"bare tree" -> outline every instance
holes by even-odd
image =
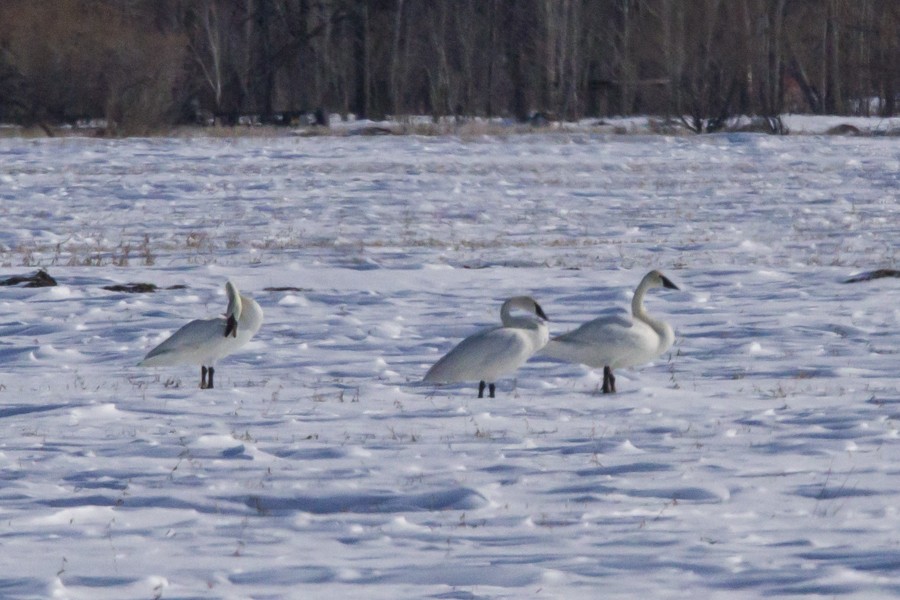
[[[187,24],[189,35],[189,48],[192,57],[202,72],[203,78],[213,97],[215,113],[221,112],[222,106],[224,82],[225,40],[227,33],[223,22],[220,16],[220,10],[217,0],[199,0],[196,9],[192,12]]]
[[[709,131],[724,127],[732,114],[760,115],[774,121],[785,108],[817,112],[894,114],[900,89],[900,2],[892,0],[57,0],[49,3],[3,0],[0,8],[0,117],[23,121],[50,121],[108,114],[117,122],[137,114],[188,115],[191,104],[226,115],[254,114],[265,120],[320,108],[374,118],[413,112],[442,115],[502,115],[524,120],[536,111],[573,119],[586,115],[647,113],[683,116],[694,130]],[[159,110],[125,110],[128,103],[159,105]]]

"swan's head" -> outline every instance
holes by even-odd
[[[646,275],[644,279],[649,285],[649,287],[662,287],[668,289],[680,290],[671,280],[670,280],[660,272],[657,270],[653,270]]]
[[[509,314],[510,310],[517,309],[525,311],[534,314],[545,321],[549,321],[541,306],[530,296],[517,296],[509,299],[505,302],[501,311],[504,314]]]

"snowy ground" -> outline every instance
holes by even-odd
[[[0,287],[0,597],[11,599],[365,598],[369,599],[882,597],[900,596],[900,279],[843,284],[854,273],[898,265],[900,148],[895,138],[731,135],[668,138],[575,133],[464,139],[419,137],[202,140],[0,140],[0,275],[29,274],[42,265],[61,283],[55,288]],[[428,367],[459,338],[497,321],[499,305],[510,294],[531,293],[542,303],[555,334],[630,300],[631,291],[648,268],[661,268],[683,291],[652,291],[647,308],[675,325],[677,345],[654,365],[618,373],[618,395],[597,395],[600,375],[584,367],[536,360],[499,386],[497,399],[475,399],[474,384],[436,389],[417,383]],[[228,276],[262,304],[267,319],[256,339],[217,369],[217,390],[200,391],[194,368],[138,369],[143,354],[188,319],[222,313]],[[101,287],[126,281],[188,286],[151,294],[114,293]]]

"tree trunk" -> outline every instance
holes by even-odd
[[[772,16],[772,29],[770,51],[768,59],[769,81],[768,100],[765,108],[766,116],[772,117],[776,116],[782,111],[783,103],[783,79],[784,75],[783,62],[783,54],[784,16],[786,4],[786,0],[777,0]]]
[[[390,84],[390,95],[389,104],[392,114],[396,116],[402,112],[401,101],[402,96],[400,72],[401,66],[401,55],[400,46],[402,37],[403,25],[403,20],[404,0],[397,0],[397,4],[394,17],[394,29],[392,42]]]
[[[487,56],[487,68],[486,77],[487,81],[486,100],[486,116],[491,119],[494,115],[494,71],[495,57],[497,45],[497,23],[496,12],[497,0],[489,0],[488,16],[489,22],[489,42]]]
[[[369,117],[369,81],[368,30],[368,3],[364,0],[358,1],[353,19],[353,58],[355,78],[354,83],[354,97],[351,108],[358,118],[363,119]]]
[[[825,28],[825,56],[826,66],[823,74],[825,81],[823,88],[825,92],[825,112],[831,114],[842,114],[843,106],[841,94],[840,51],[840,33],[837,13],[837,0],[828,0]]]

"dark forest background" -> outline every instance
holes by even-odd
[[[231,123],[248,114],[263,122],[286,122],[304,115],[336,113],[374,119],[404,115],[508,117],[526,121],[536,113],[561,119],[616,115],[645,114],[682,117],[697,131],[714,130],[733,114],[774,118],[785,112],[893,115],[900,95],[900,0],[0,0],[0,122],[42,126],[103,117],[118,134],[141,133],[172,124],[212,120]]]

